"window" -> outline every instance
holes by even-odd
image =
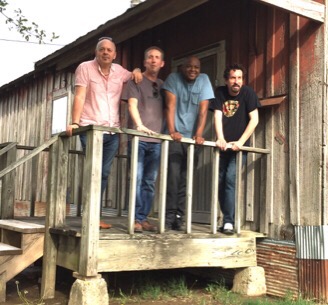
[[[68,123],[68,105],[69,95],[66,90],[59,90],[55,92],[54,91],[54,95],[52,107],[52,128],[51,133],[52,135],[65,131]]]

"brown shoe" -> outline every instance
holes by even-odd
[[[149,223],[150,222],[146,220],[142,222],[141,225],[143,229],[143,230],[153,232],[157,232],[157,227]]]
[[[134,227],[134,232],[137,233],[141,233],[143,232],[143,228],[141,224],[142,223],[140,223],[136,221]]]
[[[99,228],[102,229],[109,229],[113,226],[110,224],[108,224],[100,220],[99,224]]]

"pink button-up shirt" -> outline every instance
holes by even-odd
[[[84,105],[79,124],[82,126],[93,125],[97,125],[109,127],[120,127],[120,119],[119,112],[120,100],[123,84],[124,83],[131,79],[131,72],[125,69],[122,66],[112,63],[109,76],[105,77],[102,73],[96,59],[81,63],[76,70],[75,77],[75,85],[78,86],[86,87],[86,96]]]

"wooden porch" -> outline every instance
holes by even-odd
[[[114,132],[127,133],[133,135],[130,180],[129,210],[126,214],[122,213],[105,216],[100,218],[114,225],[110,230],[99,230],[101,162],[102,156],[102,133],[110,129],[96,126],[79,128],[76,134],[87,131],[88,138],[83,177],[82,216],[66,216],[66,202],[69,143],[70,139],[63,135],[58,135],[19,160],[9,165],[0,172],[0,178],[12,172],[15,168],[49,147],[49,162],[47,208],[46,217],[20,217],[19,220],[25,223],[41,225],[45,226],[41,295],[45,298],[54,298],[55,289],[56,265],[61,266],[73,271],[73,276],[82,281],[99,280],[101,272],[181,268],[188,267],[212,267],[235,268],[256,266],[256,238],[263,237],[269,221],[270,201],[269,191],[270,179],[265,179],[263,206],[261,210],[262,223],[261,232],[240,229],[244,222],[241,218],[243,207],[239,203],[236,207],[236,234],[229,237],[217,232],[218,206],[218,170],[213,170],[209,182],[212,186],[210,220],[208,224],[195,223],[192,218],[193,160],[194,140],[184,139],[189,144],[185,225],[182,232],[164,230],[165,219],[166,171],[167,166],[168,146],[171,140],[169,136],[160,135],[162,147],[161,171],[159,181],[158,212],[151,221],[158,226],[158,233],[145,232],[141,234],[134,234],[134,219],[137,148],[140,133],[129,130],[109,130]],[[244,187],[241,160],[241,153],[236,161],[238,165],[236,198],[241,202]],[[244,149],[261,155],[261,161],[267,169],[265,173],[270,173],[269,150],[253,148]],[[13,223],[18,220],[13,214],[13,203],[9,200],[5,210],[2,204],[2,219]],[[213,148],[213,161],[212,168],[218,168],[219,160],[219,152],[213,142],[206,141],[205,145]],[[4,178],[2,187],[2,191],[8,190],[9,184]],[[0,224],[2,241],[5,231]]]

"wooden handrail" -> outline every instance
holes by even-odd
[[[7,145],[3,148],[0,150],[0,156],[4,154],[10,150],[18,144],[17,142],[13,142]]]
[[[58,140],[59,135],[56,135],[38,147],[36,148],[28,154],[18,160],[14,163],[10,165],[6,168],[4,170],[0,171],[0,178],[1,178],[19,166],[32,158],[38,154],[46,148],[47,148],[52,145],[52,144]]]

